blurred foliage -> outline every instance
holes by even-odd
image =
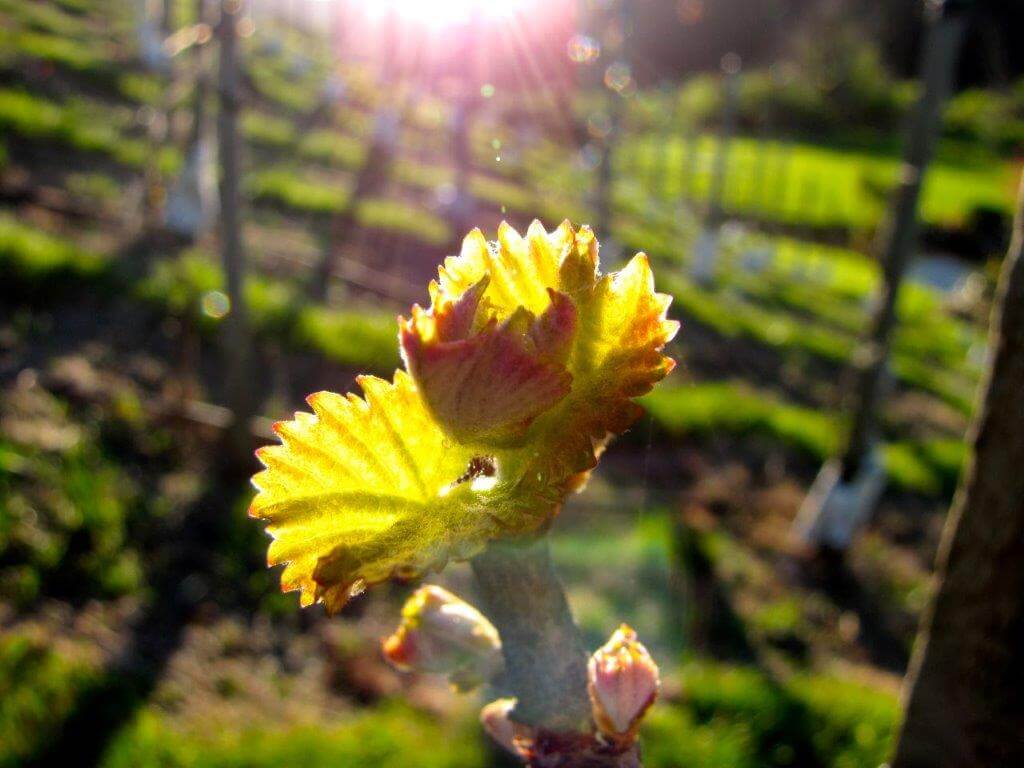
[[[69,420],[63,406],[45,393],[28,391],[7,392],[6,413],[0,431],[0,596],[19,607],[28,606],[43,594],[75,600],[128,594],[141,585],[141,569],[133,548],[128,545],[130,525],[140,503],[139,490],[114,459],[105,456],[94,432]]]
[[[292,122],[284,118],[255,112],[245,112],[242,117],[240,124],[241,133],[247,141],[272,147],[279,148],[288,147],[296,141],[296,133]]]
[[[263,202],[272,203],[299,211],[320,214],[335,214],[344,211],[347,207],[350,199],[349,180],[326,183],[302,176],[284,167],[272,167],[250,174],[246,181],[246,187],[254,202]]]
[[[280,766],[344,766],[352,768],[403,768],[414,765],[418,768],[484,768],[487,763],[475,718],[450,723],[397,703],[344,716],[337,725],[296,726],[274,730],[227,730],[217,734],[190,736],[167,726],[155,712],[144,711],[134,724],[117,737],[101,764],[102,768],[274,768]]]
[[[801,39],[798,54],[769,68],[741,72],[738,82],[736,113],[741,132],[749,134],[773,133],[829,145],[855,145],[891,152],[899,148],[892,138],[900,136],[918,94],[917,82],[895,80],[881,60],[876,46],[857,27],[841,25],[832,31],[819,29]],[[943,136],[972,143],[976,147],[1007,155],[1024,151],[1024,79],[1008,89],[968,89],[954,96],[946,107]],[[691,131],[716,128],[720,119],[724,91],[720,74],[704,74],[691,77],[678,89],[649,90],[636,97],[637,108],[629,111],[629,126],[641,130],[664,130],[667,115]]]
[[[366,156],[366,148],[362,142],[344,134],[323,129],[318,129],[305,134],[298,143],[297,152],[299,157],[316,163],[335,166],[345,169],[361,168]]]
[[[396,330],[393,316],[385,313],[349,312],[308,307],[297,318],[295,328],[295,338],[299,344],[321,351],[329,358],[354,367],[368,367],[380,371],[391,371],[399,362],[394,340]]]
[[[118,111],[84,99],[70,99],[64,103],[58,103],[19,89],[0,88],[0,129],[26,139],[53,143],[89,153],[99,153],[127,166],[141,167],[148,161],[149,151],[145,142],[140,138],[128,135],[131,112]],[[165,147],[159,153],[158,162],[165,171],[172,171],[179,163],[179,153],[172,147]]]
[[[283,283],[261,278],[248,280],[246,288],[250,321],[255,331],[268,337],[289,341],[298,346],[317,350],[327,358],[343,364],[384,372],[398,363],[395,341],[396,328],[393,315],[380,312],[348,312],[324,308],[307,303],[295,289]],[[192,252],[177,259],[158,263],[149,276],[136,286],[137,294],[154,305],[180,318],[186,319],[208,332],[214,331],[220,320],[204,310],[204,297],[223,288],[223,274],[219,266],[202,252]]]
[[[862,684],[824,675],[798,674],[779,684],[757,669],[710,662],[693,662],[683,665],[682,676],[685,685],[684,706],[663,706],[653,711],[644,746],[648,765],[669,768],[728,765],[733,768],[816,764],[844,768],[875,768],[886,759],[899,710],[896,697]],[[692,741],[673,735],[678,733],[704,736]]]
[[[350,179],[340,178],[330,181],[321,181],[313,174],[306,174],[279,166],[250,174],[247,181],[247,189],[255,202],[272,204],[297,211],[322,215],[334,215],[346,211],[351,202]],[[354,220],[364,227],[406,235],[429,245],[438,246],[447,244],[451,237],[450,227],[442,217],[416,204],[388,197],[377,197],[358,200]]]
[[[718,382],[684,387],[663,387],[644,397],[642,401],[660,427],[676,437],[689,434],[705,436],[724,433],[767,436],[780,443],[796,449],[821,462],[836,453],[840,444],[842,423],[836,415],[785,402],[777,397],[744,384]],[[882,446],[883,463],[891,481],[904,489],[929,495],[949,491],[955,486],[965,455],[963,442],[952,438],[919,441],[895,441]]]
[[[51,288],[60,283],[83,281],[91,282],[103,280],[109,268],[109,261],[100,255],[82,249],[63,239],[55,237],[35,228],[19,222],[13,217],[5,213],[0,215],[0,261],[8,274],[36,290]]]
[[[71,38],[88,34],[88,24],[80,15],[68,12],[56,4],[36,2],[27,3],[16,0],[0,0],[0,13],[10,21],[12,25],[16,24],[31,32],[65,36]]]
[[[98,44],[94,47],[83,47],[72,37],[22,31],[15,34],[7,30],[0,30],[0,48],[6,57],[25,57],[54,64],[76,73],[89,76],[100,81],[105,81],[113,77],[115,71],[111,60],[113,56],[110,47]]]
[[[118,88],[122,96],[135,102],[152,106],[158,103],[164,94],[164,87],[161,81],[153,75],[128,71],[121,74],[118,80]]]
[[[441,217],[418,205],[391,198],[380,197],[363,199],[358,205],[356,219],[363,226],[396,232],[437,247],[447,245],[451,239],[452,233],[449,224]]]
[[[705,435],[725,432],[769,435],[820,460],[832,455],[838,444],[838,426],[834,416],[815,410],[784,403],[746,385],[719,382],[711,384],[677,387],[664,387],[644,397],[643,402],[658,423],[674,435],[693,434]]]
[[[94,663],[57,652],[45,640],[12,632],[0,638],[0,768],[17,768],[53,734],[73,707],[78,693],[98,678]]]

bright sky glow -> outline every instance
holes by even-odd
[[[393,12],[404,19],[436,27],[465,23],[477,18],[484,21],[513,15],[519,8],[525,4],[526,0],[379,0],[370,6],[377,15]]]

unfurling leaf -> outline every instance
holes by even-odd
[[[479,305],[489,281],[486,276],[454,301],[443,296],[429,313],[414,305],[411,320],[403,323],[400,338],[407,368],[416,380],[430,408],[444,428],[464,443],[500,442],[521,435],[535,417],[569,394],[572,379],[564,365],[564,353],[575,331],[575,308],[566,296],[552,292],[552,303],[540,318],[521,308],[502,321]]]
[[[623,432],[641,413],[632,399],[648,392],[675,364],[660,351],[676,332],[679,324],[666,318],[670,297],[654,292],[653,276],[646,256],[638,253],[621,272],[601,276],[598,267],[598,243],[589,227],[575,232],[567,221],[550,234],[535,220],[524,239],[512,227],[502,223],[496,243],[488,243],[478,229],[465,238],[460,256],[447,258],[430,288],[431,309],[413,308],[411,320],[402,321],[400,338],[406,366],[440,425],[455,439],[488,450],[520,445],[526,449],[513,454],[516,475],[553,487],[562,495],[580,484],[580,473],[592,469],[607,437]]]
[[[488,681],[502,666],[501,643],[497,631],[485,617],[472,606],[446,590],[436,585],[426,585],[417,590],[403,605],[401,623],[395,632],[383,641],[382,650],[389,662],[400,670],[448,675],[453,686],[460,691],[470,690]]]
[[[257,453],[267,468],[253,479],[259,491],[250,513],[269,522],[269,564],[285,564],[281,587],[301,590],[303,605],[320,600],[333,612],[362,587],[398,575],[412,575],[479,552],[491,538],[535,533],[552,519],[567,493],[581,486],[609,437],[624,431],[641,413],[633,399],[649,391],[674,365],[661,351],[679,325],[665,318],[670,298],[655,292],[647,257],[640,253],[619,273],[600,276],[596,240],[588,227],[575,232],[567,221],[550,234],[535,221],[524,238],[505,223],[499,229],[497,243],[488,243],[477,229],[466,238],[459,256],[447,258],[429,289],[431,308],[414,307],[410,319],[400,319],[400,341],[408,374],[398,372],[393,384],[369,376],[359,379],[366,399],[320,392],[308,399],[314,411],[276,426],[283,443]]]

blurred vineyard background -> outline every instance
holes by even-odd
[[[602,240],[605,271],[645,250],[683,328],[669,353],[681,363],[671,378],[643,400],[649,414],[610,450],[587,491],[569,503],[552,532],[554,555],[591,648],[622,620],[635,626],[663,668],[666,694],[647,724],[645,753],[649,766],[876,766],[885,759],[899,711],[897,702],[942,523],[965,454],[964,437],[984,363],[988,309],[1024,152],[1024,83],[1018,62],[979,68],[985,30],[998,27],[998,5],[973,33],[961,69],[968,82],[949,102],[921,201],[921,251],[899,296],[880,453],[889,484],[876,513],[838,568],[823,575],[801,565],[789,527],[820,464],[841,448],[848,369],[867,326],[881,277],[872,245],[901,171],[901,131],[918,93],[911,54],[894,64],[853,3],[797,3],[770,28],[779,44],[742,58],[711,46],[713,4],[634,2],[632,18],[605,35],[612,3],[577,3],[520,41],[525,63],[462,77],[397,54],[437,27],[349,3],[254,1],[238,13],[238,110],[244,302],[231,303],[222,265],[222,236],[211,219],[195,238],[175,234],[165,217],[196,146],[213,155],[225,84],[217,78],[216,36],[197,26],[195,0],[150,7],[128,0],[0,0],[0,766],[32,765],[74,728],[93,733],[102,766],[419,766],[437,768],[505,765],[477,732],[478,699],[451,693],[438,679],[401,677],[383,664],[376,643],[393,625],[409,584],[377,589],[331,620],[277,592],[276,575],[263,567],[264,537],[244,516],[250,490],[214,472],[221,435],[230,421],[232,360],[223,327],[243,308],[252,344],[253,446],[316,389],[351,390],[358,372],[389,376],[397,364],[395,316],[427,298],[425,285],[471,225],[493,238],[499,222],[593,222]],[[700,45],[685,68],[640,43],[658,12]],[[455,37],[453,57],[486,57],[513,23],[499,16],[488,35]],[[438,580],[472,598],[468,568],[456,564]],[[714,259],[698,260],[709,221],[714,227]],[[545,19],[544,5],[526,2],[523,12]],[[209,123],[196,126],[198,92]]]

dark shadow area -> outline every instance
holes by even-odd
[[[74,765],[96,766],[112,740],[147,701],[182,642],[189,624],[202,604],[215,597],[225,585],[215,584],[217,555],[231,536],[231,513],[236,507],[252,467],[220,466],[209,475],[205,491],[187,511],[169,535],[166,544],[149,558],[148,584],[151,598],[132,628],[124,650],[109,663],[100,681],[80,695],[60,730],[39,753],[26,762],[26,767],[67,766],[69,756],[74,755]],[[233,606],[245,605],[244,595],[234,595]]]
[[[673,606],[689,640],[688,649],[691,654],[758,670],[759,697],[703,700],[698,696],[686,696],[685,701],[700,723],[723,717],[753,724],[751,735],[756,742],[756,752],[772,764],[784,757],[784,763],[805,768],[825,768],[814,744],[815,728],[812,715],[805,704],[794,697],[767,666],[751,639],[742,618],[737,614],[727,587],[716,575],[712,560],[707,551],[706,534],[682,514],[676,516],[674,526],[675,593],[691,603],[688,607]],[[749,712],[743,709],[744,704],[753,707]]]
[[[825,547],[811,560],[804,564],[804,576],[814,585],[824,590],[841,610],[853,612],[858,618],[864,647],[868,652],[872,663],[888,671],[901,675],[905,672],[909,659],[909,649],[896,632],[892,629],[884,611],[875,598],[851,569],[842,553]]]
[[[691,652],[719,659],[753,663],[757,661],[757,655],[742,621],[733,609],[725,587],[715,574],[712,560],[707,551],[706,537],[704,532],[686,520],[683,515],[677,515],[674,521],[674,558],[673,591],[677,597],[673,606],[675,623],[682,628],[681,636],[688,638],[688,647]]]

